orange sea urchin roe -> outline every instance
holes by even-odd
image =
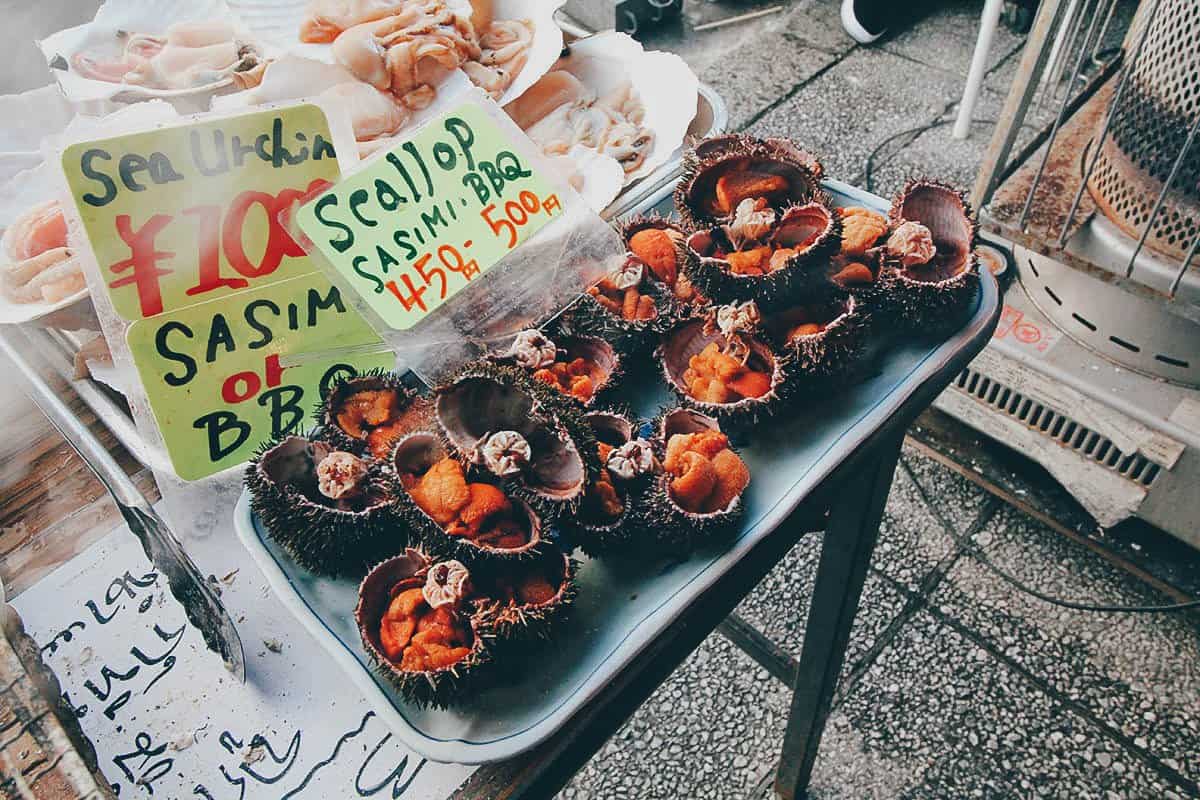
[[[366,390],[356,392],[346,399],[336,413],[336,419],[339,426],[347,435],[357,439],[366,438],[372,428],[384,425],[393,420],[399,414],[399,393],[392,389]]]
[[[611,313],[623,319],[631,321],[644,321],[656,318],[657,310],[653,297],[642,293],[637,286],[622,289],[617,287],[610,278],[604,278],[586,291],[603,307]]]
[[[764,396],[771,389],[771,378],[767,373],[751,369],[736,358],[722,351],[718,343],[712,342],[699,353],[690,358],[688,368],[682,376],[689,395],[702,402],[729,403],[745,398],[752,398]]]
[[[887,231],[887,222],[884,215],[863,207],[849,207],[838,210],[842,223],[842,237],[841,254],[848,256],[863,256]]]
[[[381,620],[380,627],[380,643],[386,657],[406,671],[429,671],[447,668],[465,658],[470,652],[473,638],[454,610],[447,606],[432,610],[425,601],[421,588],[411,588],[398,593],[391,601]]]
[[[677,277],[677,255],[676,246],[681,234],[671,229],[647,228],[634,233],[629,240],[629,248],[631,252],[648,265],[658,279],[668,286],[674,287]]]
[[[789,187],[787,180],[780,175],[745,170],[724,174],[717,180],[715,190],[715,209],[722,215],[732,214],[742,200],[749,198],[777,198],[786,193]]]
[[[512,501],[498,487],[484,483],[467,483],[462,465],[456,459],[444,458],[428,469],[423,476],[415,480],[410,476],[401,476],[401,481],[416,504],[449,534],[497,549],[516,549],[528,543],[529,537],[526,527],[514,517]]]
[[[576,358],[569,362],[556,362],[547,367],[539,369],[532,374],[534,378],[584,402],[589,401],[595,394],[599,380],[598,369],[590,362],[582,358]]]
[[[670,487],[672,496],[683,509],[697,513],[709,513],[727,508],[734,498],[740,496],[750,481],[749,471],[745,464],[728,446],[727,438],[717,431],[688,434],[677,434],[669,438],[664,466],[672,477]]]

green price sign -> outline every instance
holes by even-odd
[[[298,105],[75,144],[64,150],[62,165],[108,295],[117,314],[130,322],[124,336],[174,469],[184,479],[195,480],[246,461],[262,442],[298,428],[331,381],[367,368],[393,365],[390,354],[321,360],[285,367],[286,355],[382,342],[361,316],[351,308],[280,221],[280,214],[298,206],[302,199],[331,185],[340,175],[325,115],[314,105]]]
[[[417,134],[302,207],[295,217],[300,229],[388,326],[399,331],[409,329],[564,211],[551,184],[538,175],[514,147],[507,132],[477,102],[468,102],[425,125]]]

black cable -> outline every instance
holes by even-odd
[[[899,132],[885,139],[868,154],[865,164],[864,181],[866,192],[873,192],[874,160],[885,147],[900,138],[911,135],[915,138],[928,131],[939,127],[951,124],[955,120],[952,118],[939,119],[934,122]],[[996,125],[996,120],[972,120],[972,125]]]
[[[1029,585],[995,565],[987,556],[979,545],[967,537],[962,536],[935,511],[943,528],[963,549],[969,555],[1001,579],[1020,591],[1042,601],[1059,607],[1080,611],[1103,613],[1170,613],[1200,608],[1200,600],[1169,604],[1149,606],[1132,606],[1083,603],[1053,597]],[[906,461],[901,459],[901,464],[925,501],[932,509],[936,508]]]

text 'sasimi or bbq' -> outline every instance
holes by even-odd
[[[246,461],[261,443],[298,428],[325,388],[337,378],[371,367],[391,365],[390,355],[356,356],[284,367],[281,360],[287,354],[371,344],[380,340],[291,237],[281,219],[306,197],[331,185],[340,175],[325,115],[314,105],[303,105],[185,124],[72,145],[63,152],[62,165],[108,295],[117,314],[129,322],[126,339],[174,469],[184,479],[195,480]]]
[[[300,208],[295,219],[304,234],[390,328],[407,331],[563,212],[560,197],[517,150],[508,135],[479,102],[471,100],[427,123],[413,136]]]

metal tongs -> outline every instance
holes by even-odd
[[[172,594],[182,605],[189,621],[200,631],[208,647],[222,657],[227,668],[241,680],[245,681],[245,664],[242,643],[233,622],[215,592],[183,549],[178,540],[107,450],[51,389],[43,376],[16,347],[12,328],[0,328],[0,347],[24,376],[26,392],[71,447],[88,466],[111,495],[130,529],[139,540],[146,555],[157,569],[166,577]],[[21,336],[26,349],[32,349],[32,342]]]

